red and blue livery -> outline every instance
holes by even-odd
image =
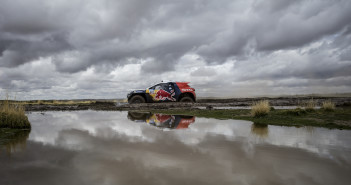
[[[189,86],[189,82],[163,82],[158,84],[157,84],[148,88],[145,90],[135,90],[131,92],[127,95],[128,101],[128,102],[132,104],[135,103],[144,103],[149,102],[147,103],[164,102],[195,102],[196,100],[196,96],[195,89]]]

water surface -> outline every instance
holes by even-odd
[[[0,184],[150,184],[326,184],[349,184],[351,180],[351,132],[343,130],[331,130],[322,128],[308,127],[297,128],[293,127],[270,126],[258,125],[248,121],[232,120],[219,120],[185,116],[154,114],[137,114],[130,112],[78,111],[74,112],[35,112],[28,115],[32,128],[31,132],[19,137],[17,147],[15,142],[1,147],[0,160]]]

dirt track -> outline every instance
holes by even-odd
[[[246,106],[250,106],[253,102],[261,100],[268,100],[271,106],[297,106],[302,105],[308,101],[312,99],[311,97],[291,97],[287,98],[244,98],[222,99],[201,99],[196,103],[155,103],[133,104],[117,104],[113,102],[105,101],[97,101],[96,103],[86,104],[59,105],[33,104],[29,104],[25,106],[26,111],[63,111],[86,110],[90,109],[93,110],[136,110],[159,109],[194,109],[205,108],[209,109],[219,107],[229,107]],[[327,97],[313,97],[314,101],[319,105],[326,100],[330,100],[334,102],[338,106],[347,106],[351,105],[351,97],[333,97],[335,98]]]

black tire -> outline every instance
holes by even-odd
[[[127,114],[128,119],[132,120],[133,121],[145,121],[150,117],[150,113],[136,112],[128,111],[128,116]]]
[[[131,98],[130,98],[128,102],[131,104],[140,103],[145,103],[146,102],[143,96],[139,95],[135,95]]]
[[[179,102],[185,102],[190,103],[194,103],[194,101],[191,97],[185,96],[186,97],[182,97]]]

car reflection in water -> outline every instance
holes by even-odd
[[[142,112],[137,112],[129,111],[128,114],[128,119],[129,119],[136,122],[145,122],[151,125],[155,126],[159,128],[180,129],[188,128],[189,125],[195,122],[195,117],[193,116],[173,115],[169,115],[156,113]]]

